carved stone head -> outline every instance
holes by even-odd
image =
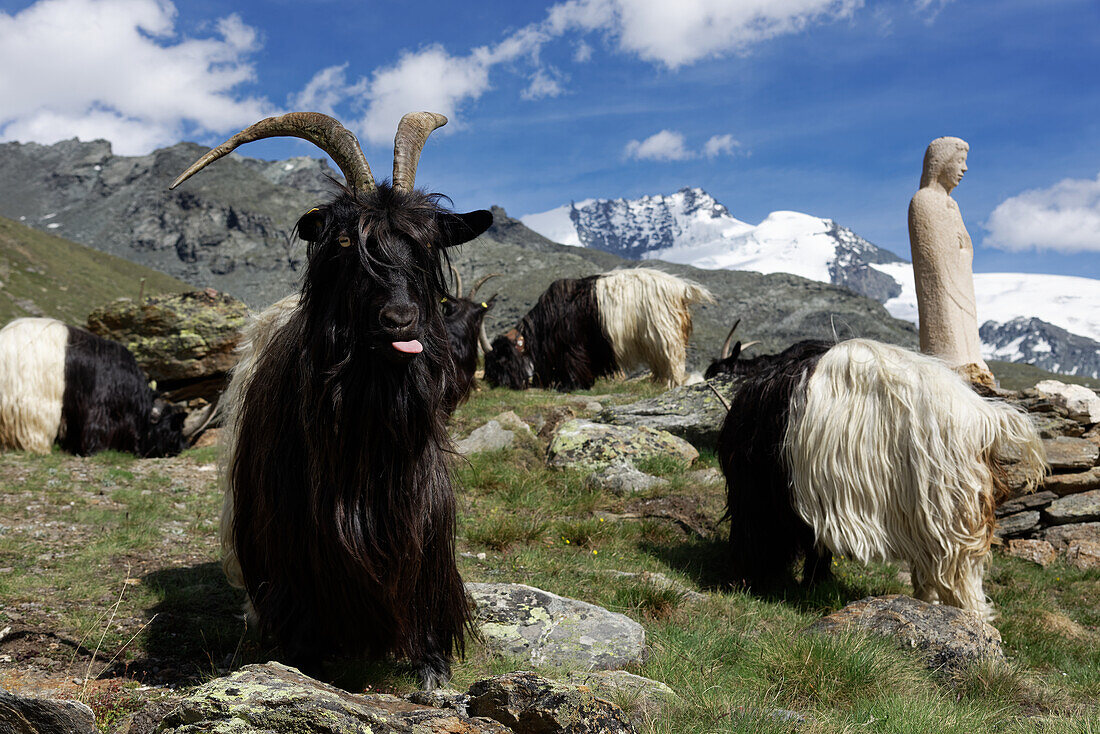
[[[954,137],[941,137],[932,141],[926,150],[920,184],[921,188],[928,186],[933,182],[939,182],[948,193],[956,187],[967,169],[966,162],[969,145],[961,139]]]

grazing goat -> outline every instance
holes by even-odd
[[[463,298],[461,279],[455,269],[456,293],[443,299],[443,315],[455,371],[453,392],[447,397],[445,407],[448,413],[453,412],[456,407],[466,400],[473,385],[477,363],[479,346],[486,354],[490,348],[484,329],[484,318],[495,302],[496,295],[484,301],[475,300],[476,293],[489,279],[500,275],[495,273],[484,276],[472,287],[469,295]]]
[[[0,447],[48,454],[55,439],[66,452],[84,456],[108,449],[128,452],[144,457],[176,456],[187,444],[182,431],[185,413],[156,398],[132,354],[121,344],[50,318],[19,318],[0,329]]]
[[[902,560],[909,562],[916,596],[927,601],[937,600],[991,617],[993,613],[982,592],[982,575],[993,534],[995,502],[1005,494],[1002,461],[1013,455],[1031,487],[1040,480],[1046,468],[1041,440],[1026,414],[1005,403],[979,397],[966,382],[939,360],[886,344],[856,338],[831,346],[820,344],[777,362],[761,373],[747,378],[734,396],[719,438],[718,456],[727,480],[733,579],[758,588],[789,580],[790,566],[800,554],[805,555],[804,584],[829,577],[830,553],[840,553],[860,562]]]
[[[651,370],[653,381],[673,386],[685,383],[686,346],[692,331],[691,305],[714,302],[713,296],[702,286],[655,269],[639,268],[574,279],[563,279],[553,282],[515,328],[495,340],[485,358],[485,376],[489,384],[523,390],[532,385],[565,391],[591,388],[597,378],[646,364]]]
[[[741,356],[744,349],[759,343],[757,340],[743,344],[739,341],[730,347],[732,336],[741,320],[737,320],[733,326],[723,346],[720,358],[712,362],[704,374],[704,379],[710,379],[721,374],[742,377],[758,374],[771,368],[775,365],[798,359],[825,351],[835,343],[821,340],[804,340],[794,343],[778,354],[759,355],[755,357],[745,358]]]
[[[331,656],[378,659],[395,654],[411,659],[425,689],[449,679],[452,650],[461,653],[471,614],[454,556],[455,504],[447,460],[451,452],[443,407],[454,377],[440,306],[444,285],[445,248],[471,240],[492,224],[489,211],[455,214],[439,206],[440,197],[413,190],[416,166],[426,138],[447,119],[429,112],[405,115],[397,130],[392,184],[376,184],[356,139],[336,119],[317,113],[296,112],[261,121],[204,155],[173,183],[173,187],[241,144],[272,136],[297,136],[314,142],[335,161],[348,181],[333,200],[302,215],[296,231],[309,244],[302,291],[271,306],[247,329],[242,357],[228,387],[228,452],[221,534],[228,578],[245,589],[261,629],[276,640],[287,660],[314,673]]]

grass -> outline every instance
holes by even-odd
[[[639,731],[648,734],[731,732],[1100,732],[1100,574],[1057,563],[1045,570],[995,551],[986,586],[999,611],[1008,664],[975,666],[950,677],[932,674],[912,652],[870,636],[807,636],[801,631],[822,615],[864,596],[911,591],[889,563],[865,567],[838,558],[834,580],[809,591],[793,587],[763,598],[724,587],[725,528],[717,523],[723,507],[723,487],[699,482],[694,469],[717,465],[708,451],[693,468],[661,460],[644,466],[669,480],[668,486],[621,498],[589,490],[579,472],[550,470],[544,464],[545,443],[531,437],[508,449],[473,456],[455,465],[459,513],[457,547],[465,580],[525,583],[624,613],[645,625],[649,654],[632,672],[666,682],[678,696],[657,715],[639,713]],[[59,676],[103,675],[102,687],[86,692],[104,728],[141,705],[134,683],[194,685],[242,664],[269,659],[272,651],[241,625],[239,593],[226,584],[218,562],[216,520],[220,507],[212,449],[198,449],[168,462],[108,453],[84,460],[55,453],[45,457],[0,454],[0,570],[0,621],[25,636],[0,646],[14,660],[0,664],[0,678],[28,666],[45,667]],[[591,415],[586,403],[625,403],[653,389],[645,382],[602,383],[587,396],[482,389],[458,412],[452,426],[460,436],[507,409],[533,424],[566,406],[577,415]],[[454,669],[456,689],[489,675],[532,666],[500,658],[474,641]],[[416,682],[401,665],[373,664],[348,677],[373,691],[407,692]],[[676,585],[656,585],[641,572],[660,572]],[[90,658],[101,636],[100,655]],[[544,669],[553,678],[565,671]]]

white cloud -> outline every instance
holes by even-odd
[[[347,63],[340,65],[328,67],[316,73],[299,94],[289,96],[289,105],[292,109],[317,111],[336,117],[335,107],[339,104],[360,96],[365,92],[366,82],[362,80],[350,86],[346,80]]]
[[[522,98],[529,100],[534,100],[549,97],[557,97],[564,93],[563,82],[568,78],[554,67],[538,68],[531,78],[530,84],[521,94]]]
[[[731,134],[714,135],[704,144],[703,153],[707,158],[714,158],[720,155],[734,155],[741,146],[741,143],[733,138]]]
[[[1030,249],[1066,252],[1100,252],[1100,173],[1096,179],[1066,179],[1049,188],[1030,190],[1005,200],[995,208],[984,225],[990,234],[984,239],[984,244],[1009,251],[1021,251]]]
[[[694,157],[693,153],[685,148],[685,139],[681,133],[668,130],[662,130],[642,141],[632,140],[625,146],[624,152],[627,157],[640,160],[677,161],[686,160]]]
[[[589,44],[582,40],[576,44],[573,59],[576,63],[586,63],[592,58],[593,50]]]
[[[242,97],[235,90],[255,77],[249,55],[258,48],[257,33],[234,15],[217,20],[215,35],[209,38],[178,38],[175,31],[176,9],[168,0],[42,0],[15,14],[0,14],[0,139],[51,142],[76,135],[82,138],[108,138],[118,153],[135,154],[178,141],[184,135],[243,127],[274,111],[272,104],[260,99]]]

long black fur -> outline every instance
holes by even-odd
[[[790,415],[791,399],[796,390],[802,389],[821,357],[832,345],[822,341],[798,342],[780,355],[770,355],[770,360],[755,374],[747,376],[734,394],[718,440],[717,454],[727,482],[727,504],[725,517],[730,520],[730,572],[733,583],[765,591],[791,581],[791,567],[801,555],[805,561],[803,581],[808,584],[827,578],[830,574],[831,552],[815,548],[813,529],[797,515],[792,503],[790,470],[783,456],[782,446]]]
[[[146,457],[175,456],[188,445],[182,433],[185,413],[159,401],[130,351],[123,345],[74,326],[67,326],[68,334],[65,355],[62,419],[58,442],[64,451],[83,456],[109,449],[127,452]]]
[[[759,374],[778,364],[799,359],[804,355],[816,353],[819,349],[828,349],[833,343],[821,340],[804,340],[795,343],[779,353],[745,357],[741,356],[741,341],[736,342],[731,351],[729,356],[724,359],[714,360],[708,367],[704,374],[704,379],[710,379],[720,374],[725,374],[739,377]]]
[[[470,240],[492,223],[488,211],[456,216],[442,209],[434,196],[396,191],[383,184],[372,194],[344,191],[330,204],[308,213],[297,225],[308,242],[308,264],[299,308],[260,356],[242,399],[232,483],[234,494],[234,543],[251,599],[264,631],[274,636],[289,661],[314,671],[326,656],[378,659],[392,654],[412,659],[427,687],[447,679],[452,651],[464,652],[464,633],[472,621],[455,560],[455,503],[447,462],[451,446],[445,427],[444,399],[453,389],[453,368],[439,305],[444,289],[442,247]],[[394,306],[415,311],[414,326],[393,327],[381,316]],[[396,352],[390,342],[418,338],[424,351],[411,359]],[[351,245],[341,248],[338,237],[349,236]]]
[[[485,357],[485,378],[491,385],[527,390],[529,386],[553,388],[563,391],[591,388],[597,378],[615,373],[618,369],[611,344],[601,326],[595,293],[598,275],[577,279],[561,279],[553,282],[515,328],[523,340],[522,350],[505,334],[492,342],[492,351]]]
[[[482,324],[486,315],[493,304],[493,298],[486,301],[475,301],[456,295],[450,295],[442,304],[443,315],[455,373],[452,393],[445,399],[445,408],[449,414],[467,399],[474,382],[477,365],[479,337]]]

